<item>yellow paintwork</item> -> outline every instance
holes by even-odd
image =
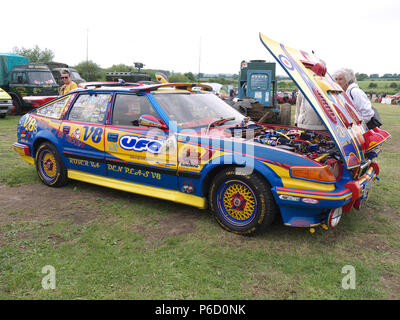
[[[35,163],[35,162],[34,158],[30,157],[31,156],[21,155],[21,158],[27,162],[34,165]]]
[[[207,203],[206,198],[201,197],[167,189],[154,187],[146,185],[123,181],[87,173],[75,170],[68,170],[68,178],[94,184],[119,190],[138,194],[172,201],[196,207],[202,209],[207,209]]]
[[[255,200],[253,195],[250,189],[244,185],[237,183],[239,184],[233,184],[229,186],[226,190],[223,198],[223,202],[225,210],[233,217],[238,220],[245,220],[249,218],[253,214],[255,207]],[[239,210],[232,206],[231,200],[234,198],[237,193],[244,197],[246,201],[245,206],[243,210]]]
[[[162,87],[152,92],[156,94],[163,93],[178,93],[187,92],[187,90],[179,89],[168,87]]]
[[[325,78],[320,76],[316,76],[314,77],[321,89],[325,90],[323,91],[337,92],[341,92],[343,91],[341,87],[337,84],[334,82],[329,80],[329,78]]]
[[[12,147],[14,151],[16,151],[21,157],[21,158],[31,164],[35,164],[34,160],[35,159],[30,156],[26,156],[25,153],[24,149],[23,148],[19,148],[14,145]]]
[[[57,165],[56,160],[53,154],[49,152],[44,157],[42,161],[42,163],[44,170],[47,175],[47,176],[52,177],[52,178],[56,176],[57,172]],[[46,164],[49,160],[52,164],[52,168],[48,168]]]
[[[334,191],[335,188],[334,184],[325,184],[314,182],[304,180],[294,179],[290,177],[289,170],[279,166],[277,166],[266,162],[262,162],[269,167],[282,179],[283,187],[287,188],[300,189],[308,190],[325,191]]]
[[[12,99],[10,95],[7,92],[0,88],[0,99],[5,100],[10,100]]]

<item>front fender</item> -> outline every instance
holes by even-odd
[[[239,168],[243,168],[243,170],[238,171],[238,174],[252,174],[253,172],[257,172],[263,176],[272,186],[282,186],[282,181],[280,177],[270,168],[261,161],[253,158],[245,158],[246,161],[240,161],[231,155],[223,155],[213,159],[208,163],[204,166],[201,172],[200,185],[202,185],[204,191],[204,185],[210,183],[217,173],[217,172],[221,170],[227,166],[234,166]]]

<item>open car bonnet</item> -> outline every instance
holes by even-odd
[[[376,148],[384,143],[391,137],[389,133],[378,128],[367,131],[366,127],[362,122],[361,116],[349,98],[339,85],[335,83],[332,77],[328,74],[325,66],[315,55],[307,53],[303,51],[291,48],[272,40],[260,33],[260,40],[281,66],[295,83],[323,122],[336,144],[344,160],[345,165],[347,169],[355,168],[361,165],[365,160],[366,153]]]

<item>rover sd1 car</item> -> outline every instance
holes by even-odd
[[[389,133],[379,129],[366,131],[357,112],[341,90],[326,76],[315,74],[315,63],[308,57],[308,66],[292,58],[293,54],[285,54],[287,60],[281,59],[295,70],[294,63],[299,64],[298,72],[310,78],[309,87],[297,80],[299,87],[325,123],[328,131],[320,132],[254,123],[209,91],[205,85],[172,83],[124,88],[96,88],[71,92],[32,111],[21,118],[17,130],[18,141],[13,146],[23,159],[35,165],[39,178],[48,186],[62,186],[72,179],[139,194],[173,201],[205,209],[209,207],[220,225],[227,230],[240,234],[251,234],[266,228],[279,214],[286,226],[305,227],[313,231],[316,226],[335,227],[343,213],[354,207],[358,210],[367,197],[373,181],[380,172],[376,160],[380,145],[390,138]]]

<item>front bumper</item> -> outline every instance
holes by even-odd
[[[11,111],[12,107],[12,101],[10,100],[0,100],[0,114],[5,114],[9,111]]]
[[[376,162],[373,162],[370,167],[363,176],[356,180],[348,182],[344,186],[333,191],[327,191],[305,190],[281,187],[274,187],[271,189],[277,204],[280,208],[284,224],[289,226],[306,227],[313,227],[324,223],[324,219],[332,209],[342,208],[344,212],[350,211],[353,207],[359,210],[361,206],[362,201],[367,198],[369,190],[373,182],[379,173],[379,168]]]

